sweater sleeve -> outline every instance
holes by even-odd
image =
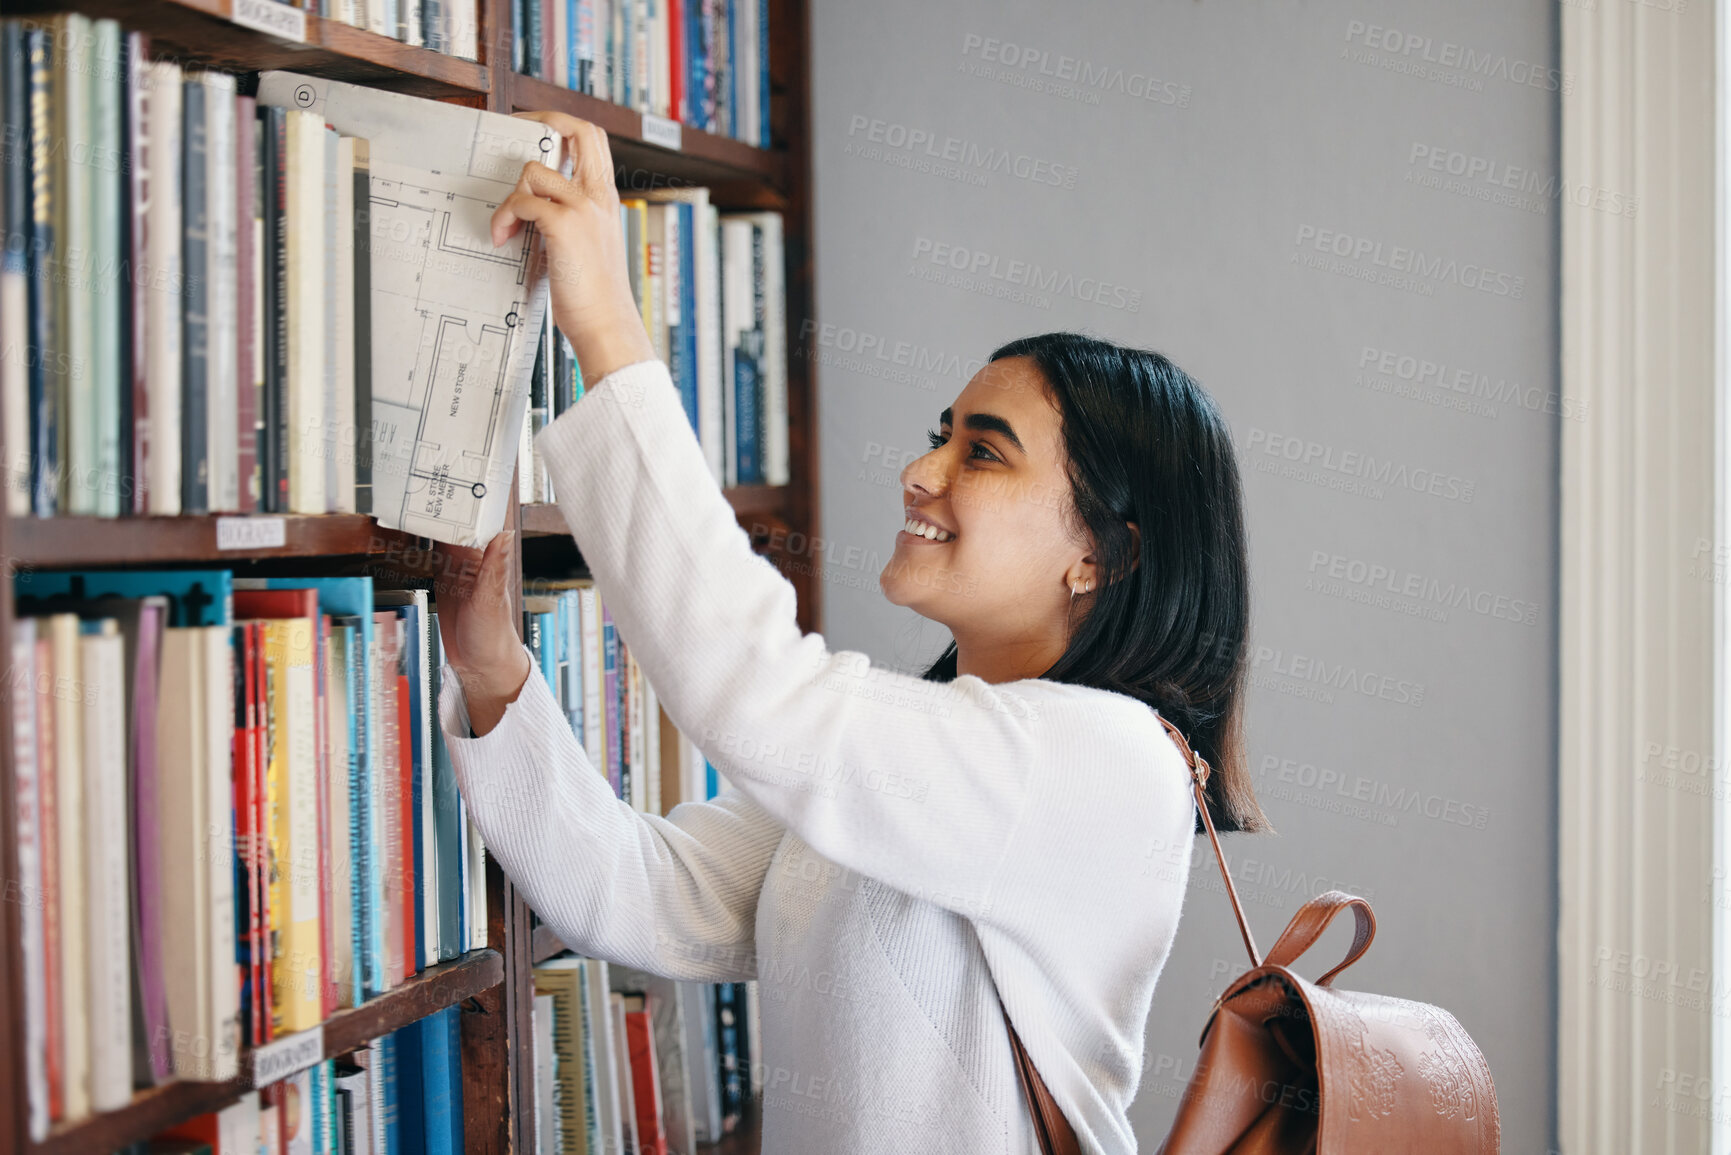
[[[768,866],[786,831],[762,809],[738,794],[677,806],[667,818],[639,813],[613,795],[604,775],[588,760],[535,663],[528,680],[497,726],[479,738],[470,738],[468,712],[459,679],[447,664],[442,671],[440,725],[464,799],[488,849],[534,909],[568,947],[588,955],[683,981],[741,981],[755,978],[755,920],[758,897]]]
[[[654,360],[622,368],[602,379],[537,437],[565,518],[609,609],[672,719],[741,792],[826,858],[903,891],[973,916],[990,909],[993,883],[1026,809],[1043,745],[1040,682],[991,684],[970,675],[940,684],[872,665],[865,653],[829,650],[822,636],[799,630],[794,589],[770,562],[757,555],[710,472],[665,366]],[[819,539],[795,551],[794,564],[836,563]]]

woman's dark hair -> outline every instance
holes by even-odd
[[[1203,387],[1164,356],[1074,333],[1058,332],[1014,340],[993,352],[990,361],[1027,356],[1038,368],[1059,411],[1073,501],[1068,515],[1092,543],[1101,575],[1095,590],[1076,602],[1078,616],[1067,649],[1042,678],[1118,692],[1145,702],[1176,726],[1213,769],[1206,791],[1211,817],[1220,830],[1259,831],[1270,829],[1251,788],[1242,739],[1249,610],[1248,563],[1239,475],[1227,425]],[[924,675],[947,682],[956,676],[957,651],[953,642]]]

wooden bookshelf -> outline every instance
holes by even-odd
[[[500,984],[505,974],[501,954],[489,949],[470,952],[454,961],[431,967],[394,989],[358,1007],[336,1013],[323,1024],[325,1057],[347,1053],[424,1016],[479,995]],[[130,1106],[54,1129],[44,1143],[32,1149],[45,1155],[68,1155],[111,1150],[172,1125],[181,1120],[228,1106],[251,1088],[251,1053],[242,1053],[240,1078],[224,1083],[175,1082],[135,1095]]]
[[[770,0],[771,149],[682,126],[677,149],[666,146],[638,112],[510,72],[511,0],[480,0],[480,62],[461,60],[307,13],[305,42],[295,42],[233,22],[234,0],[16,0],[5,7],[6,16],[77,11],[150,33],[154,56],[238,73],[247,92],[251,73],[287,69],[502,112],[555,108],[596,123],[609,133],[621,192],[701,183],[722,209],[772,209],[784,215],[791,485],[729,488],[727,498],[755,541],[774,533],[818,535],[816,389],[811,362],[797,354],[798,335],[813,316],[807,1]],[[533,1131],[532,966],[564,948],[546,926],[531,930],[529,907],[495,863],[488,863],[488,947],[429,970],[360,1008],[338,1013],[324,1024],[326,1056],[341,1054],[446,1006],[462,1004],[465,1150],[520,1151]],[[15,519],[0,512],[0,553],[8,578],[53,568],[228,566],[299,573],[386,572],[412,578],[431,544],[356,515],[256,517],[282,524],[242,526],[238,541],[276,540],[246,534],[281,529],[281,544],[232,547],[224,517]],[[28,1140],[20,904],[0,902],[0,1153],[110,1152],[188,1118],[226,1106],[248,1090],[247,1077],[223,1084],[176,1083],[139,1094],[124,1108],[56,1129],[39,1145]],[[0,698],[0,871],[18,879],[10,701]],[[512,504],[506,524],[553,547],[568,532],[556,506]],[[783,568],[796,589],[802,628],[821,628],[821,579],[811,558]],[[736,1133],[708,1150],[723,1155],[759,1150],[760,1115],[753,1103]],[[15,615],[13,581],[0,581],[0,633],[8,640]],[[512,554],[519,578],[526,576],[520,549]]]

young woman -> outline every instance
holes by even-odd
[[[1262,828],[1239,748],[1248,596],[1238,476],[1226,426],[1200,386],[1161,356],[1066,333],[1032,338],[1003,347],[942,414],[929,452],[902,471],[905,522],[880,580],[887,598],[949,628],[955,642],[922,679],[889,671],[798,629],[793,588],[754,552],[710,474],[665,367],[655,359],[629,291],[608,140],[597,128],[561,114],[530,113],[564,134],[577,164],[572,181],[534,162],[493,219],[496,242],[533,221],[548,247],[553,318],[572,343],[589,387],[577,404],[537,436],[569,526],[609,609],[669,715],[732,784],[719,798],[647,817],[617,800],[586,757],[513,628],[503,534],[482,555],[477,583],[439,594],[448,668],[440,718],[462,789],[488,847],[542,918],[576,951],[685,981],[759,980],[764,1152],[1025,1153],[1036,1149],[1003,1018],[1005,1011],[1086,1151],[1135,1151],[1127,1110],[1141,1078],[1145,1016],[1180,917],[1196,820],[1187,767],[1155,714],[1164,713],[1212,765],[1210,811],[1221,830]]]

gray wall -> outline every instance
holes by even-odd
[[[1245,473],[1255,584],[1250,760],[1278,835],[1227,840],[1234,871],[1265,949],[1306,896],[1335,885],[1370,897],[1380,917],[1378,940],[1342,985],[1440,1003],[1453,1011],[1487,1053],[1501,1099],[1506,1151],[1538,1154],[1550,1146],[1554,1075],[1554,709],[1556,452],[1560,420],[1592,420],[1556,394],[1557,107],[1555,7],[1535,0],[1434,4],[1343,0],[1052,4],[816,0],[812,19],[817,295],[818,331],[804,350],[819,364],[828,640],[904,669],[918,668],[947,642],[943,629],[885,603],[874,580],[901,520],[897,470],[992,346],[1017,335],[1071,327],[1165,351],[1212,390],[1232,423]],[[1177,945],[1156,994],[1135,1121],[1146,1149],[1157,1147],[1195,1062],[1198,1032],[1214,995],[1247,965],[1211,858],[1201,843]],[[947,245],[1060,273],[1048,292],[992,278],[941,283],[931,256]],[[1300,970],[1314,976],[1345,949],[1338,926]],[[1627,212],[1619,190],[1592,190],[1597,208]],[[1053,92],[1063,81],[1084,67],[1105,83]],[[1027,158],[1006,172],[988,149]]]

